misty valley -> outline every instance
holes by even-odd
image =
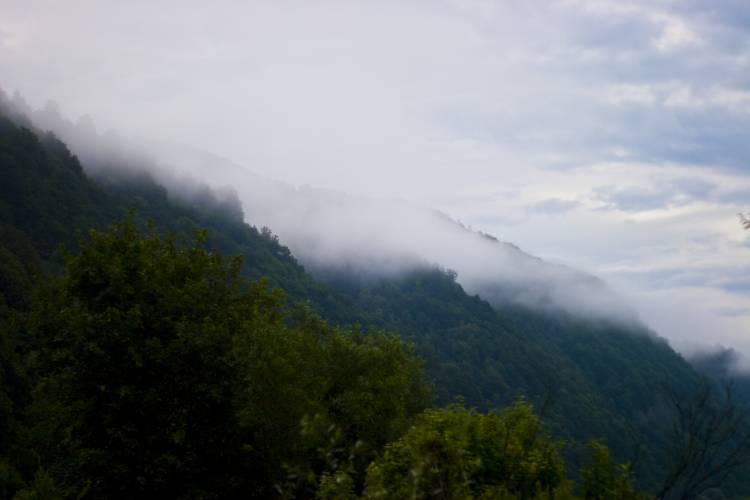
[[[750,493],[750,378],[733,369],[737,355],[731,348],[684,357],[638,317],[626,300],[599,278],[564,265],[549,263],[439,212],[399,200],[365,198],[268,179],[214,155],[159,141],[134,145],[116,134],[99,134],[90,120],[68,121],[54,105],[35,111],[19,95],[0,96],[0,497],[20,499],[87,498],[266,498],[621,499],[746,498]]]

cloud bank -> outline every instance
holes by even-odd
[[[270,178],[380,198],[395,198],[438,209],[545,258],[592,271],[625,290],[646,320],[675,342],[721,343],[750,353],[750,311],[746,285],[748,234],[738,226],[735,214],[750,207],[748,172],[750,161],[750,7],[746,2],[565,0],[542,2],[443,1],[435,2],[254,2],[242,6],[232,2],[161,4],[134,2],[102,8],[99,2],[31,1],[5,3],[0,21],[0,64],[4,87],[21,90],[36,107],[52,97],[75,115],[91,114],[103,128],[117,127],[215,152]]]

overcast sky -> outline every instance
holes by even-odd
[[[115,128],[187,144],[225,156],[257,172],[286,181],[381,197],[397,197],[436,208],[538,255],[596,273],[625,291],[646,320],[681,349],[690,344],[735,346],[750,354],[750,232],[743,232],[735,215],[750,206],[750,2],[742,0],[626,1],[316,1],[132,2],[0,0],[0,88],[21,92],[33,107],[53,98],[68,116],[91,115],[100,129]]]

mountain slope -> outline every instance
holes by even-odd
[[[59,135],[79,155],[89,174],[108,175],[139,166],[169,190],[171,196],[188,197],[193,205],[205,190],[204,184],[240,204],[248,222],[258,227],[269,226],[313,274],[320,277],[343,270],[360,278],[391,277],[424,265],[437,265],[456,271],[459,283],[471,294],[478,294],[495,306],[508,303],[602,318],[632,320],[636,317],[622,299],[598,278],[568,267],[549,263],[526,253],[514,245],[468,228],[444,214],[399,200],[366,198],[308,186],[299,187],[264,177],[222,158],[177,144],[163,144],[152,138],[135,141],[112,133],[98,135],[90,119],[73,123],[64,119],[55,104],[34,112],[20,100],[14,104],[22,113],[32,116],[34,123]]]
[[[369,325],[395,330],[413,341],[424,359],[439,402],[444,403],[462,396],[467,404],[485,409],[503,406],[523,395],[540,407],[557,435],[581,442],[591,437],[605,438],[619,458],[628,459],[634,448],[629,430],[641,436],[640,445],[648,450],[639,475],[645,484],[653,484],[662,469],[659,443],[654,437],[654,413],[659,404],[661,383],[686,390],[699,379],[691,367],[662,341],[640,327],[610,321],[588,320],[553,309],[532,309],[515,301],[497,302],[493,307],[480,297],[467,294],[454,273],[437,268],[417,257],[399,274],[363,276],[357,269],[318,269],[317,276],[327,283],[323,284],[310,276],[273,234],[244,224],[238,204],[209,190],[195,190],[177,197],[142,172],[148,165],[132,165],[132,173],[99,167],[96,182],[84,173],[77,159],[57,139],[23,127],[8,118],[0,118],[0,166],[5,182],[0,193],[0,221],[4,233],[14,237],[3,241],[3,250],[14,257],[3,268],[4,275],[18,278],[4,280],[3,294],[7,302],[18,301],[16,290],[24,291],[24,277],[40,268],[55,270],[58,260],[53,251],[59,243],[75,245],[75,230],[106,225],[136,207],[141,216],[153,218],[159,228],[184,236],[198,228],[207,227],[210,235],[209,244],[226,253],[246,256],[244,272],[253,279],[264,275],[275,285],[284,288],[294,300],[306,300],[330,322]]]

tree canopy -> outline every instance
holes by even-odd
[[[142,233],[131,218],[105,232],[92,231],[80,254],[68,256],[64,275],[45,284],[30,319],[29,334],[34,340],[35,400],[31,408],[35,424],[31,440],[42,461],[66,492],[85,492],[95,498],[127,498],[151,495],[174,498],[223,498],[240,494],[263,497],[273,489],[314,490],[319,474],[343,466],[338,457],[357,447],[357,455],[346,472],[361,483],[365,467],[377,449],[396,437],[429,402],[420,363],[397,337],[376,332],[365,335],[353,330],[331,328],[311,311],[287,308],[282,291],[269,289],[265,282],[246,283],[239,274],[240,259],[229,260],[203,247],[204,235],[185,247],[172,238],[161,238],[152,227]],[[320,451],[334,438],[336,449]]]

